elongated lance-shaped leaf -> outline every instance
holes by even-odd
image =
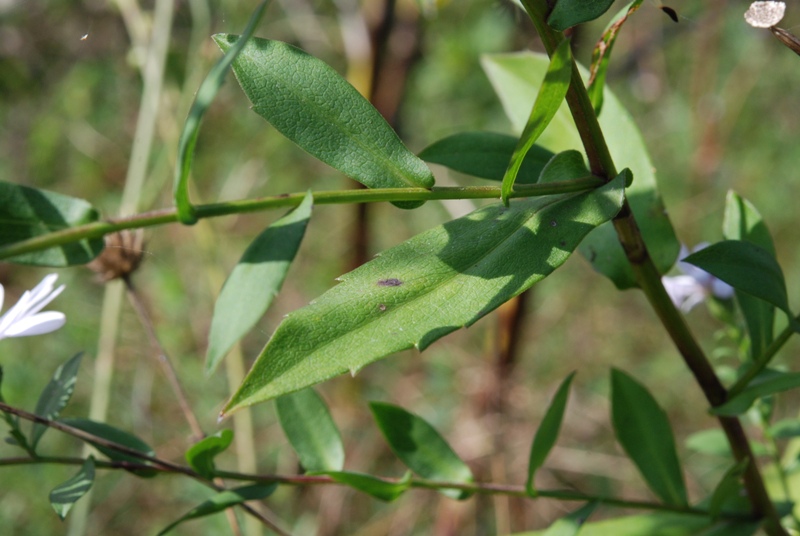
[[[212,374],[231,347],[253,328],[266,311],[281,287],[302,240],[311,214],[313,199],[310,191],[301,204],[288,214],[271,225],[251,243],[227,279],[216,302],[211,323],[205,369],[207,375]]]
[[[276,399],[276,407],[280,423],[289,441],[300,459],[300,463],[307,472],[342,471],[345,459],[344,448],[338,428],[332,418],[324,401],[311,387],[300,391],[282,396]]]
[[[726,204],[723,222],[723,236],[729,240],[740,240],[754,243],[775,257],[775,250],[774,243],[763,219],[754,205],[734,192],[729,190],[726,199]],[[750,341],[750,354],[753,359],[757,359],[766,349],[774,338],[774,328],[775,306],[736,289],[736,298],[745,321]]]
[[[130,433],[104,423],[81,418],[63,418],[58,421],[111,442],[116,443],[150,456],[154,456],[155,452],[147,443]],[[89,441],[96,449],[113,461],[124,461],[136,463],[148,463],[141,458],[121,452],[101,443]],[[157,474],[155,470],[145,469],[136,469],[130,471],[140,477],[151,477]]]
[[[394,501],[410,487],[412,474],[409,470],[399,482],[389,482],[371,475],[346,471],[327,471],[321,474],[329,476],[335,481],[346,485],[352,488],[365,493],[377,499],[388,502]]]
[[[586,166],[581,152],[574,150],[569,150],[557,154],[552,157],[543,168],[538,182],[543,183],[571,180],[592,175]]]
[[[611,377],[611,399],[612,421],[617,439],[628,455],[634,462],[653,492],[668,504],[675,506],[685,506],[688,500],[682,472],[676,451],[674,437],[666,414],[646,388],[624,372],[612,368]]]
[[[229,447],[233,439],[233,432],[230,430],[222,430],[212,435],[204,438],[189,448],[185,454],[185,457],[190,466],[198,473],[208,479],[213,478],[216,470],[214,458]]]
[[[62,483],[52,490],[49,497],[51,505],[59,517],[64,520],[72,506],[91,489],[94,480],[95,472],[94,458],[90,456],[84,463],[76,474],[66,481]]]
[[[604,14],[611,6],[615,0],[557,0],[547,19],[547,24],[554,29],[561,31],[581,23],[593,20]]]
[[[542,536],[576,536],[581,532],[581,528],[598,506],[597,502],[593,501],[576,510],[556,521],[544,532]]]
[[[99,213],[86,201],[49,191],[0,181],[0,246],[4,246],[68,228],[98,221]],[[87,263],[96,257],[103,249],[104,243],[102,237],[83,240],[13,257],[5,260],[22,264],[60,267]]]
[[[231,65],[254,32],[269,2],[265,0],[256,9],[251,16],[240,42],[226,50],[225,54],[214,66],[200,85],[179,139],[178,155],[174,177],[174,196],[179,220],[185,224],[195,224],[197,219],[189,197],[189,178],[196,144],[202,119],[218,92]]]
[[[419,153],[419,157],[425,161],[445,166],[461,173],[495,181],[502,181],[509,163],[519,140],[513,136],[489,132],[464,132],[452,135],[435,142]],[[533,145],[527,153],[518,172],[516,184],[532,184],[537,182],[543,168],[555,154],[537,145]]]
[[[553,399],[535,435],[530,452],[526,490],[529,495],[535,496],[534,481],[535,473],[541,466],[554,445],[558,436],[565,412],[570,386],[575,374],[574,371],[562,382]]]
[[[263,499],[272,494],[277,487],[276,484],[254,484],[233,489],[221,491],[196,507],[160,531],[157,536],[165,535],[180,524],[186,521],[214,514],[248,501]]]
[[[636,0],[621,9],[608,26],[593,50],[590,73],[587,90],[595,112],[599,117],[602,107],[605,81],[611,53],[617,37],[621,28],[631,14],[638,10],[644,0]]]
[[[520,168],[527,153],[554,117],[565,97],[569,87],[572,71],[572,57],[569,40],[565,38],[554,52],[523,132],[515,149],[504,176],[501,189],[501,198],[504,204],[508,205],[508,200]]]
[[[732,397],[723,404],[712,409],[711,412],[716,415],[734,416],[745,413],[757,399],[800,387],[800,373],[783,372],[769,369],[764,371],[752,381],[739,393]]]
[[[726,472],[713,491],[709,501],[709,511],[712,518],[718,518],[725,503],[729,498],[739,496],[743,490],[741,479],[750,461],[748,457],[731,466]]]
[[[382,116],[356,89],[324,62],[286,43],[255,38],[249,41],[233,65],[234,72],[243,90],[253,104],[253,109],[285,136],[312,155],[348,176],[370,188],[432,187],[434,183],[433,175],[425,163],[408,150]],[[213,39],[224,52],[238,42],[238,36],[218,33]],[[414,208],[420,206],[422,201],[394,203],[403,208]]]
[[[370,408],[377,423],[394,454],[410,469],[424,478],[455,483],[473,483],[473,475],[466,463],[461,460],[442,436],[425,420],[397,406],[387,403],[371,402]],[[466,499],[470,494],[464,491],[443,489],[439,491],[444,495],[456,499]]]
[[[414,347],[423,350],[434,341],[461,327],[469,325],[547,276],[564,262],[588,231],[617,214],[622,203],[624,176],[593,191],[538,199],[516,200],[507,208],[500,203],[486,207],[423,233],[391,249],[354,271],[341,277],[341,283],[307,306],[288,315],[275,332],[240,387],[226,406],[224,413],[312,385],[348,371],[354,373],[369,363],[396,352]]]
[[[664,274],[672,268],[678,255],[680,247],[657,189],[654,167],[640,133],[631,117],[607,86],[604,91],[604,111],[599,121],[612,157],[617,164],[631,169],[634,180],[626,189],[626,195],[650,254],[660,273]],[[547,55],[531,53],[485,55],[482,59],[482,65],[499,98],[515,132],[522,132],[526,125],[530,108],[550,61]],[[612,223],[608,223],[593,231],[581,244],[579,250],[591,263],[594,269],[608,277],[620,289],[636,287],[635,278]],[[563,103],[548,127],[538,140],[537,144],[557,153],[571,149],[583,150],[583,146],[567,104]],[[583,80],[588,77],[587,71],[579,66]]]
[[[52,421],[57,418],[61,411],[68,403],[74,391],[82,353],[78,353],[65,363],[58,367],[50,381],[41,394],[35,410],[35,414]],[[39,423],[34,423],[31,434],[30,444],[34,450],[39,441],[48,428],[47,426]]]

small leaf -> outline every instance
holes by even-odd
[[[225,510],[230,507],[238,505],[248,501],[264,499],[273,493],[277,486],[276,484],[270,484],[266,485],[258,484],[254,484],[233,489],[221,491],[206,501],[202,503],[159,532],[158,536],[166,534],[174,528],[185,521],[211,515]]]
[[[757,399],[800,387],[800,373],[791,373],[769,370],[762,373],[749,383],[747,387],[721,405],[712,409],[711,413],[715,415],[733,416],[745,413]]]
[[[554,445],[558,436],[565,412],[570,386],[575,374],[574,371],[563,381],[555,394],[535,435],[530,452],[526,490],[529,495],[535,496],[534,481],[535,472],[543,465],[544,461]]]
[[[587,90],[596,115],[599,116],[602,109],[604,93],[605,80],[612,50],[619,32],[629,16],[639,9],[644,0],[636,0],[621,9],[608,26],[593,50],[589,80]]]
[[[256,9],[251,16],[240,42],[228,49],[223,57],[215,64],[199,87],[185,123],[179,140],[178,155],[174,176],[174,196],[179,220],[185,224],[193,224],[198,221],[189,197],[189,179],[196,143],[198,138],[201,121],[217,94],[226,77],[228,70],[254,32],[264,12],[268,2],[264,0]]]
[[[264,314],[281,287],[302,240],[311,214],[313,199],[310,191],[299,206],[282,218],[272,224],[251,243],[227,279],[216,302],[211,323],[205,369],[207,375],[212,374],[230,348],[250,330]]]
[[[229,447],[233,439],[233,432],[230,430],[221,430],[215,434],[204,438],[195,444],[187,450],[185,457],[190,466],[199,474],[208,479],[212,479],[215,475],[216,468],[214,458]]]
[[[503,179],[501,191],[501,198],[504,204],[508,205],[508,200],[513,188],[518,172],[527,153],[554,117],[565,97],[570,84],[572,72],[572,58],[570,46],[570,41],[565,39],[554,52],[525,127],[507,168]]]
[[[576,510],[564,517],[554,522],[543,534],[543,536],[575,536],[580,532],[582,527],[594,511],[598,505],[598,502],[593,501]]]
[[[408,150],[378,111],[349,83],[325,63],[288,44],[277,41],[253,38],[246,45],[232,67],[243,90],[253,104],[253,109],[284,135],[313,156],[370,188],[432,187],[434,183],[433,175],[425,163]],[[238,35],[218,34],[213,37],[220,48],[225,52],[238,41]],[[403,208],[415,208],[421,205],[422,201],[395,203]]]
[[[581,177],[590,176],[591,172],[586,167],[582,153],[574,150],[569,150],[557,154],[550,159],[545,166],[542,171],[538,182],[544,183],[571,180]]]
[[[15,415],[2,411],[4,419],[10,428],[10,437],[5,437],[5,442],[8,444],[21,447],[33,455],[33,448],[29,446],[26,438],[19,426],[19,418]],[[2,387],[2,382],[4,373],[2,367],[0,367],[0,387]],[[2,391],[0,388],[0,402],[6,403],[2,395]]]
[[[98,221],[99,213],[87,201],[48,191],[0,181],[0,247],[73,227]],[[104,244],[103,238],[92,238],[57,246],[47,249],[15,256],[4,260],[23,264],[60,267],[88,263],[102,251]]]
[[[722,511],[723,506],[729,498],[738,496],[743,489],[741,478],[745,471],[749,462],[749,458],[745,458],[732,466],[726,471],[722,478],[713,491],[709,503],[709,511],[713,519],[718,518]]]
[[[788,439],[800,436],[800,420],[796,419],[784,419],[772,424],[769,428],[769,435],[775,439]]]
[[[587,522],[581,526],[579,536],[705,536],[704,530],[714,525],[708,517],[695,515],[666,512],[658,512],[651,514],[643,514],[619,517],[593,522]],[[513,536],[545,536],[546,530],[529,532],[517,533]]]
[[[148,456],[155,456],[154,450],[142,440],[131,434],[107,424],[86,419],[78,418],[65,418],[58,421],[111,442],[119,444],[140,452]],[[104,445],[90,441],[95,448],[113,461],[131,462],[141,464],[148,461],[119,451]],[[155,476],[155,470],[133,470],[132,472],[138,476],[147,477]]]
[[[344,465],[345,455],[340,433],[323,400],[313,389],[310,388],[276,398],[276,408],[281,425],[288,439],[300,459],[300,463],[307,472],[341,471]]]
[[[675,447],[675,440],[665,412],[659,406],[648,390],[623,371],[612,369],[611,376],[611,392],[612,420],[616,437],[628,455],[634,462],[654,493],[668,504],[675,506],[685,506],[688,501],[682,472]]]
[[[775,247],[771,236],[762,217],[754,205],[734,192],[729,191],[726,198],[726,205],[723,223],[723,236],[729,240],[740,240],[754,243],[775,257]],[[736,297],[745,320],[750,340],[750,352],[751,358],[756,359],[765,351],[774,338],[774,328],[775,306],[756,298],[744,292],[737,290]]]
[[[463,326],[468,326],[548,275],[565,262],[575,247],[591,229],[615,215],[621,206],[623,176],[593,191],[512,202],[509,208],[494,204],[425,232],[383,253],[377,258],[340,278],[341,283],[307,306],[288,315],[277,329],[238,390],[226,406],[224,413],[307,387],[346,372],[354,373],[373,361],[399,351],[415,347],[421,351],[434,341]]]
[[[552,28],[559,31],[563,31],[575,25],[593,20],[603,15],[613,4],[614,0],[558,0],[547,18],[547,24]]]
[[[732,457],[730,445],[724,433],[721,429],[716,428],[701,431],[691,434],[685,441],[686,448],[696,452],[708,455],[723,457]],[[750,440],[750,448],[756,456],[763,456],[768,454],[766,448],[763,444]]]
[[[763,248],[751,242],[736,240],[726,240],[711,245],[690,255],[682,260],[706,271],[735,288],[771,304],[786,312],[790,319],[793,317],[789,307],[785,281],[782,271],[773,255]]]
[[[385,403],[371,402],[370,408],[377,423],[392,450],[404,464],[421,477],[431,480],[468,484],[474,482],[471,470],[457,455],[437,431],[423,419],[397,406]],[[460,500],[469,497],[470,492],[448,489],[439,490],[443,495]]]
[[[83,353],[78,353],[68,361],[57,368],[52,378],[41,394],[35,410],[35,414],[49,420],[55,420],[69,401],[74,391],[81,359]],[[40,439],[49,427],[39,423],[34,423],[31,434],[30,444],[34,450]]]
[[[59,485],[51,491],[49,496],[51,505],[59,517],[64,520],[72,506],[91,489],[94,480],[95,472],[94,458],[90,456],[84,463],[76,474],[66,481]]]
[[[468,175],[501,182],[519,140],[512,136],[488,132],[464,132],[447,137],[432,144],[419,153],[419,157],[427,162],[438,164]],[[545,164],[553,157],[553,153],[537,145],[533,145],[523,159],[516,180],[517,184],[531,184],[536,183]]]
[[[368,474],[340,471],[328,471],[321,473],[329,476],[335,481],[367,494],[382,501],[391,502],[395,500],[409,488],[411,483],[411,471],[407,472],[403,479],[398,482],[388,482]]]

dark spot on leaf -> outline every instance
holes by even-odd
[[[551,219],[550,224],[552,227],[556,227],[557,225],[557,224],[556,220],[552,220]]]
[[[665,6],[661,6],[661,10],[665,13],[676,23],[680,22],[679,21],[678,15],[676,11],[672,8]]]
[[[379,307],[379,309],[381,312],[386,311],[387,308],[385,304],[380,304]]]
[[[378,286],[387,287],[394,287],[402,285],[404,283],[400,280],[395,278],[391,278],[387,279],[383,279],[378,281]]]
[[[286,198],[290,197],[290,194],[288,193],[283,193],[276,196],[279,198]]]
[[[565,239],[564,241],[563,239],[559,241],[559,245],[562,247],[565,247],[567,245]]]

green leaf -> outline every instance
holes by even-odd
[[[708,517],[667,512],[659,512],[652,514],[644,514],[620,517],[594,522],[587,522],[581,527],[580,536],[697,536],[704,534],[703,530],[713,526]],[[545,536],[546,530],[516,533],[514,536]]]
[[[547,162],[541,173],[539,182],[544,183],[571,180],[592,175],[584,163],[583,155],[579,151],[569,150],[557,154]]]
[[[57,418],[61,411],[68,403],[74,391],[81,359],[83,353],[78,353],[64,364],[58,367],[50,381],[41,394],[35,410],[35,414],[49,420],[53,420]],[[34,423],[31,434],[30,444],[34,450],[40,439],[49,427],[39,423]]]
[[[796,419],[784,419],[772,424],[769,428],[769,435],[775,439],[787,439],[800,436],[800,420]]]
[[[527,122],[504,175],[501,190],[501,198],[504,204],[508,205],[508,200],[520,168],[527,153],[554,117],[565,97],[570,84],[572,72],[572,59],[570,41],[565,39],[554,52]]]
[[[60,422],[111,442],[120,444],[149,456],[155,456],[154,450],[142,440],[131,434],[107,424],[86,419],[78,418],[62,418]],[[96,449],[113,461],[131,462],[140,464],[148,462],[144,459],[127,454],[93,441],[89,441]],[[132,472],[138,476],[147,477],[155,476],[156,472],[147,470],[133,470]]]
[[[542,466],[557,439],[563,419],[569,394],[569,389],[576,372],[573,372],[563,381],[553,398],[541,423],[535,435],[532,445],[529,458],[528,475],[526,486],[526,491],[530,496],[535,496],[534,481],[535,472]]]
[[[397,406],[379,402],[370,402],[370,408],[381,431],[395,455],[408,467],[421,477],[431,480],[468,484],[474,481],[471,470],[458,456],[442,436],[429,424],[421,418]],[[441,489],[442,495],[461,500],[470,496],[469,492],[453,489]]]
[[[300,391],[282,396],[276,399],[276,408],[281,425],[289,441],[297,454],[304,469],[309,472],[342,471],[345,459],[344,449],[339,431],[329,412],[324,400],[312,389],[308,388]]]
[[[66,481],[62,483],[52,490],[49,497],[51,505],[59,517],[64,520],[72,506],[91,489],[95,475],[95,471],[94,458],[90,456],[84,463],[76,474]]]
[[[604,92],[604,111],[599,120],[611,155],[615,162],[630,168],[635,179],[626,190],[626,194],[652,258],[662,275],[671,269],[679,252],[680,247],[657,189],[654,168],[640,134],[631,117],[607,87]],[[482,59],[483,67],[501,101],[515,132],[522,132],[528,119],[524,112],[529,109],[549,63],[547,55],[528,53],[486,55]],[[612,224],[608,223],[593,231],[582,243],[579,250],[591,263],[595,270],[610,278],[619,289],[637,286],[633,274]],[[538,144],[556,153],[571,149],[582,150],[583,146],[566,103],[564,103],[546,130],[538,140]],[[583,77],[587,77],[586,70],[578,67]]]
[[[775,247],[771,236],[762,217],[754,205],[734,192],[729,191],[726,198],[726,205],[723,223],[723,236],[729,240],[740,240],[754,243],[775,257]],[[742,312],[750,339],[750,354],[753,359],[757,359],[766,349],[774,338],[774,325],[775,307],[742,291],[737,290],[736,295],[739,306]]]
[[[512,202],[508,209],[498,202],[423,233],[383,253],[375,259],[340,278],[341,283],[307,306],[287,315],[224,410],[230,411],[307,387],[348,371],[354,373],[371,362],[396,352],[414,347],[421,351],[434,341],[461,327],[469,325],[547,276],[565,261],[580,241],[592,228],[616,215],[622,202],[622,181],[621,177],[593,191]]]
[[[563,31],[578,24],[596,19],[605,13],[611,6],[615,0],[558,0],[547,18],[547,24],[552,28],[559,31]]]
[[[741,479],[749,463],[749,458],[745,458],[732,466],[726,471],[722,478],[713,491],[709,503],[709,511],[712,518],[718,518],[722,511],[722,509],[728,499],[738,496],[743,490]]]
[[[255,484],[219,492],[208,500],[202,503],[159,532],[158,536],[166,534],[174,528],[185,521],[207,516],[223,511],[230,507],[238,505],[248,501],[264,499],[273,493],[277,487],[276,483],[267,485]]]
[[[587,520],[598,506],[598,502],[593,501],[574,511],[566,516],[555,521],[542,536],[575,536],[580,532],[582,527]]]
[[[590,70],[591,74],[587,89],[591,101],[596,115],[600,115],[602,109],[605,83],[610,57],[617,37],[622,26],[630,15],[640,8],[643,0],[635,0],[620,10],[607,27],[593,51]]]
[[[86,201],[53,192],[0,181],[0,246],[4,246],[50,233],[98,221],[99,213]],[[47,249],[15,256],[5,260],[22,264],[60,267],[88,263],[102,251],[104,244],[103,238],[92,238],[57,246]]]
[[[215,64],[199,87],[185,123],[179,140],[178,155],[174,177],[174,196],[179,220],[185,224],[195,224],[197,219],[189,197],[189,179],[196,143],[198,138],[201,121],[217,94],[226,77],[228,70],[254,32],[264,12],[268,2],[264,0],[256,9],[251,16],[240,42],[228,49],[223,57]]]
[[[646,388],[624,372],[617,369],[611,369],[611,390],[612,422],[617,439],[628,455],[634,462],[654,493],[666,503],[675,506],[686,506],[687,496],[681,468],[675,447],[675,440],[666,414]]]
[[[313,199],[310,191],[299,206],[282,218],[272,224],[251,243],[227,279],[216,302],[211,323],[205,369],[207,375],[212,374],[232,346],[251,330],[266,311],[281,287],[302,240],[311,214]]]
[[[763,248],[751,242],[736,240],[725,240],[709,246],[690,255],[682,260],[706,271],[735,288],[754,297],[765,301],[784,311],[791,320],[793,316],[789,307],[785,281],[782,271],[774,256]]]
[[[19,425],[19,418],[15,415],[9,413],[3,412],[3,417],[10,428],[10,436],[5,438],[6,443],[20,447],[26,450],[29,454],[34,455],[34,450],[29,444]],[[2,387],[2,382],[4,374],[2,366],[0,367],[0,387]],[[0,388],[0,402],[6,403],[2,395],[2,391]]]
[[[215,475],[216,470],[214,458],[229,447],[233,439],[233,431],[225,429],[218,432],[211,436],[205,437],[187,450],[185,457],[190,466],[199,474],[208,479],[212,479]]]
[[[724,433],[721,429],[716,428],[696,432],[690,435],[685,441],[686,448],[696,452],[708,455],[723,457],[732,457],[730,445]],[[769,454],[763,444],[750,440],[750,447],[756,456],[763,456]]]
[[[447,137],[432,144],[419,153],[419,157],[425,161],[441,165],[462,173],[501,182],[518,142],[517,138],[507,135],[488,132],[464,132]],[[516,180],[517,184],[532,184],[537,182],[544,166],[555,154],[537,145],[533,145],[523,159]]]
[[[286,43],[254,38],[249,41],[233,65],[234,72],[243,90],[254,106],[254,110],[284,135],[313,156],[370,188],[416,187],[428,188],[434,185],[433,175],[425,163],[408,150],[378,111],[349,83],[325,63]],[[218,34],[213,37],[223,51],[227,51],[238,39],[236,35]],[[403,208],[414,208],[422,205],[422,201],[395,203]]]
[[[757,399],[800,387],[800,373],[791,373],[768,370],[766,374],[762,373],[749,383],[746,388],[723,404],[711,410],[713,415],[733,416],[745,413]]]
[[[368,474],[340,471],[327,471],[321,474],[329,476],[335,481],[346,485],[357,490],[368,494],[377,499],[388,502],[392,502],[405,492],[410,487],[411,481],[411,471],[407,472],[403,479],[398,482],[388,482]]]

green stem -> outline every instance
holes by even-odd
[[[627,199],[620,212],[613,222],[620,242],[630,263],[636,280],[670,336],[712,407],[722,404],[728,399],[727,392],[714,371],[712,366],[689,329],[684,318],[671,301],[661,281],[661,277],[650,256]],[[566,98],[589,160],[592,173],[609,180],[616,176],[616,169],[586,89],[574,63],[572,81]],[[750,459],[743,479],[755,516],[765,520],[764,529],[771,536],[787,536],[768,494],[747,437],[739,419],[719,416],[719,422],[725,433],[736,460]],[[557,46],[565,37],[552,29],[545,23],[548,10],[546,0],[523,0],[523,4],[539,34],[549,55],[553,54]]]
[[[6,259],[22,254],[65,245],[85,239],[95,238],[126,229],[140,228],[179,222],[176,208],[167,208],[127,217],[95,222],[50,233],[0,247],[0,259]],[[481,187],[435,187],[430,189],[416,188],[397,188],[387,189],[326,191],[314,193],[314,204],[340,204],[420,200],[470,199],[500,199],[500,186]],[[195,215],[200,219],[298,206],[306,193],[293,193],[268,197],[194,206]],[[603,181],[592,175],[568,181],[555,181],[550,183],[515,186],[511,196],[516,198],[571,193],[588,190],[602,185]]]
[[[728,398],[732,398],[741,393],[757,375],[765,369],[778,352],[786,343],[795,331],[790,324],[781,332],[765,350],[764,352],[747,370],[734,384],[728,391]],[[800,323],[800,315],[794,319]]]

